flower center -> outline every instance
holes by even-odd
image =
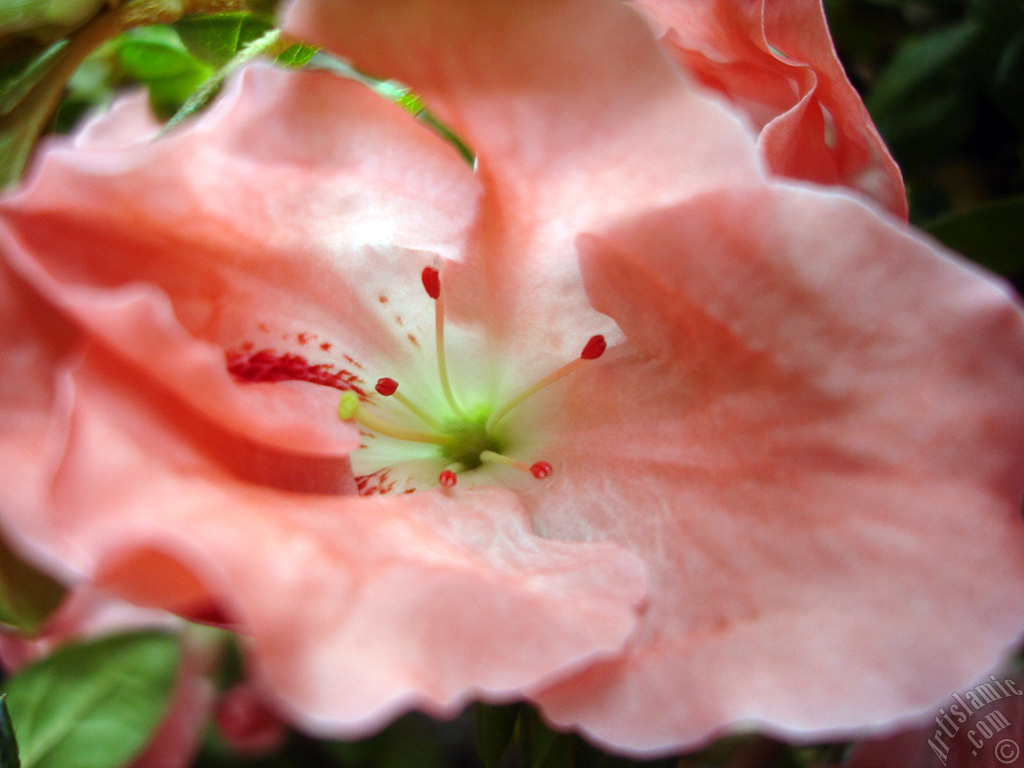
[[[399,382],[389,377],[379,379],[375,387],[379,395],[397,401],[412,413],[424,428],[410,428],[384,418],[367,407],[355,391],[344,391],[339,405],[338,416],[344,420],[354,420],[375,435],[391,438],[407,444],[417,444],[431,447],[437,465],[443,467],[437,476],[437,483],[445,487],[454,487],[460,474],[477,469],[486,464],[502,464],[530,474],[537,479],[547,478],[554,471],[552,465],[546,461],[525,462],[506,454],[507,447],[500,425],[507,415],[532,396],[603,354],[607,344],[603,336],[594,336],[586,344],[579,358],[565,365],[524,389],[498,407],[477,407],[469,410],[455,398],[449,379],[445,354],[444,317],[444,304],[439,271],[436,267],[426,267],[421,275],[425,291],[435,303],[435,320],[438,374],[442,390],[450,412],[445,418],[439,418],[420,407],[415,401],[399,390]]]
[[[487,430],[488,413],[482,413],[466,422],[455,422],[445,426],[444,431],[451,439],[451,443],[441,446],[441,453],[451,464],[464,466],[465,470],[473,470],[482,465],[484,461],[480,456],[486,452],[502,453],[502,446],[499,440]]]

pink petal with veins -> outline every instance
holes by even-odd
[[[580,373],[549,451],[566,465],[547,487],[526,494],[540,532],[558,539],[608,538],[636,551],[646,561],[652,581],[650,605],[627,653],[538,695],[542,708],[555,722],[580,727],[604,743],[644,752],[668,750],[727,725],[751,724],[794,739],[849,733],[850,726],[877,726],[929,707],[986,672],[1008,654],[1024,626],[1024,530],[1019,509],[1024,483],[1024,328],[1019,305],[1003,287],[951,259],[935,244],[901,230],[847,196],[780,185],[721,190],[581,242],[586,279],[594,305],[616,318],[631,344],[609,351],[607,364]]]

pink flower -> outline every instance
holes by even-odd
[[[139,99],[124,101],[73,139],[50,145],[27,185],[2,206],[3,283],[0,496],[6,526],[24,549],[55,572],[95,581],[138,603],[230,622],[251,638],[261,675],[285,714],[313,733],[362,735],[409,706],[448,715],[472,699],[531,698],[553,722],[577,727],[606,746],[637,754],[679,749],[739,723],[802,739],[842,733],[923,710],[1000,661],[1024,627],[1021,497],[1024,442],[1024,327],[1009,291],[845,190],[768,179],[747,121],[680,75],[632,7],[601,0],[296,2],[286,20],[291,32],[326,44],[370,72],[406,81],[478,154],[477,170],[401,109],[331,75],[249,68],[199,121],[157,142]],[[428,413],[426,422],[372,390],[385,376]],[[503,405],[565,363],[574,371],[497,417]],[[440,384],[434,314],[442,315],[451,397]],[[538,480],[492,454],[522,465],[550,464],[551,475]],[[424,443],[386,437],[399,428],[429,433]],[[338,419],[338,401],[365,426]]]
[[[907,202],[900,172],[871,121],[860,98],[847,79],[833,47],[820,0],[632,0],[660,29],[662,42],[684,70],[731,101],[759,130],[758,147],[768,167],[774,174],[829,185],[841,184],[869,195],[898,216],[907,217]]]

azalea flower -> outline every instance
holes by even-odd
[[[363,735],[409,707],[449,716],[470,700],[532,699],[549,719],[624,753],[673,751],[741,723],[798,739],[836,735],[922,711],[1002,660],[1024,627],[1021,496],[1024,479],[1024,327],[1011,293],[855,192],[777,179],[761,166],[756,126],[668,60],[634,7],[603,0],[298,2],[284,18],[289,32],[329,47],[369,73],[403,80],[476,152],[476,168],[400,108],[331,75],[249,67],[198,120],[158,140],[140,97],[125,99],[69,140],[53,141],[23,188],[2,204],[3,289],[0,493],[6,531],[33,560],[70,581],[93,581],[134,602],[233,626],[251,639],[260,675],[284,713],[313,734]]]

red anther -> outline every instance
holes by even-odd
[[[388,398],[398,390],[398,383],[394,379],[390,379],[385,376],[383,379],[377,379],[377,385],[373,388],[377,390],[377,394],[381,394]]]
[[[375,386],[376,392],[383,396],[391,396],[398,390],[398,382],[393,379],[385,377],[378,380]]]
[[[439,482],[441,486],[450,488],[456,485],[457,479],[456,473],[452,470],[446,469],[441,472],[439,476]]]
[[[537,479],[544,479],[548,477],[552,474],[553,470],[552,466],[547,461],[539,461],[530,466],[530,473]]]
[[[440,281],[438,269],[431,266],[423,268],[422,277],[423,285],[428,295],[433,299],[438,299],[440,292]]]
[[[589,360],[599,358],[605,351],[607,345],[603,335],[596,335],[591,337],[583,349],[580,355],[582,359]]]

